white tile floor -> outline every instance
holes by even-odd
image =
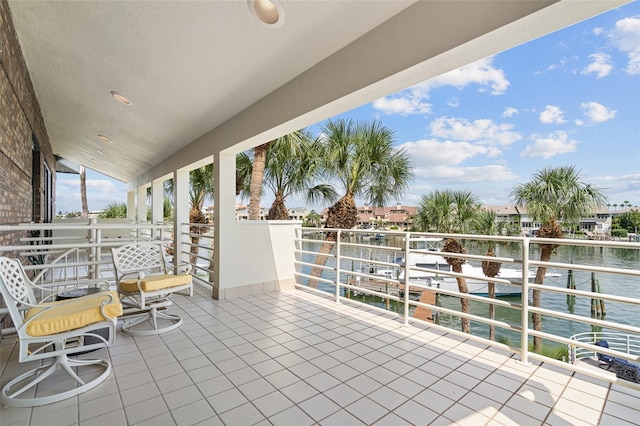
[[[171,311],[181,313],[185,321],[180,329],[154,337],[134,338],[118,334],[115,345],[84,357],[106,356],[112,361],[114,372],[107,381],[91,391],[65,401],[31,409],[0,408],[0,425],[190,425],[194,424],[219,425],[406,425],[481,425],[631,425],[640,423],[640,392],[585,377],[547,365],[522,366],[511,355],[453,336],[416,327],[406,327],[397,319],[358,307],[334,304],[333,300],[298,290],[223,301],[211,300],[208,289],[198,288],[193,298],[175,296]],[[5,338],[0,346],[3,383],[27,367],[16,362],[17,345],[14,338]]]

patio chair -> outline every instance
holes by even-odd
[[[169,297],[176,292],[186,292],[190,297],[193,293],[192,276],[188,273],[173,274],[169,273],[161,245],[152,243],[132,243],[111,249],[118,291],[121,295],[121,299],[125,308],[125,317],[122,332],[129,335],[150,335],[162,333],[175,329],[181,325],[182,320],[180,316],[168,313],[166,308],[172,304]],[[151,324],[151,328],[146,325],[147,321]]]
[[[0,257],[0,292],[6,304],[17,333],[19,341],[19,363],[51,359],[49,364],[41,364],[9,381],[3,386],[0,397],[2,404],[13,407],[32,407],[57,402],[77,395],[96,387],[108,377],[111,371],[111,364],[105,359],[70,359],[69,356],[82,352],[106,347],[115,341],[117,317],[122,314],[122,306],[115,291],[108,291],[64,301],[38,302],[34,294],[34,290],[44,290],[30,281],[19,260]],[[56,386],[34,388],[59,370],[72,378],[72,382],[56,376],[51,381],[55,380]],[[81,377],[81,371],[75,372],[73,367],[87,367],[88,374]],[[108,335],[104,337],[96,331],[108,328]],[[91,344],[85,341],[85,337],[93,339]],[[58,383],[71,383],[66,388]]]
[[[606,370],[610,370],[613,366],[614,357],[606,354],[596,353],[598,359],[598,363],[601,368],[606,366]],[[609,348],[608,342],[605,340],[601,340],[594,343],[595,345],[603,348]]]
[[[635,383],[640,383],[640,365],[632,363],[625,359],[619,358],[614,358],[613,362],[615,369],[616,377]]]

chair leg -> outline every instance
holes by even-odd
[[[173,330],[179,327],[182,323],[182,318],[179,316],[170,314],[166,312],[158,310],[157,306],[153,306],[145,313],[132,315],[132,319],[127,319],[125,316],[125,321],[122,326],[121,330],[123,334],[135,336],[142,336],[155,335]],[[153,328],[150,329],[134,329],[133,327],[148,320]],[[164,327],[158,327],[158,318],[171,321],[172,323]]]
[[[65,355],[57,355],[51,364],[33,369],[15,378],[7,383],[3,388],[0,397],[3,404],[10,407],[33,407],[57,402],[83,393],[95,387],[107,379],[111,371],[111,365],[108,361],[100,359],[84,359],[78,360],[70,359]],[[40,383],[54,373],[60,369],[70,375],[79,386],[72,389],[55,394],[31,398],[20,398],[20,396]],[[85,383],[71,368],[76,367],[89,366],[87,365],[102,365],[104,370],[98,377],[87,383]],[[16,385],[29,379],[31,379],[18,389],[11,389]]]

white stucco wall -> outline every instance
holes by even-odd
[[[228,299],[236,297],[279,291],[293,288],[295,280],[294,274],[295,270],[294,257],[295,241],[295,229],[301,227],[301,221],[234,221],[225,223],[226,232],[222,233],[225,243],[220,245],[219,262],[216,266],[218,270],[218,280],[215,284],[214,297],[221,299]]]

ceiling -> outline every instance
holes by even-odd
[[[152,171],[154,176],[169,171],[180,156],[189,161],[212,154],[216,143],[220,149],[245,141],[244,150],[261,142],[251,136],[273,137],[328,117],[439,74],[617,6],[627,1],[536,1],[409,1],[279,0],[285,18],[275,29],[262,23],[251,13],[248,1],[8,1],[15,26],[55,154],[122,181],[131,182]],[[118,103],[110,93],[115,90],[133,102],[129,107]],[[102,141],[98,135],[107,136],[111,142]]]

